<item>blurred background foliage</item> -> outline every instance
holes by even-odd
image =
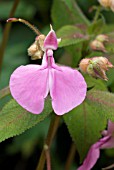
[[[43,145],[44,140],[46,135],[50,120],[50,116],[42,122],[27,131],[19,136],[8,139],[0,144],[0,169],[3,170],[7,169],[12,170],[35,170]],[[62,0],[20,0],[20,1],[15,14],[14,17],[21,18],[27,20],[38,28],[42,33],[47,34],[49,30],[49,24],[51,23],[58,35],[63,35],[64,31],[60,30],[61,26],[73,24],[80,24],[81,22],[80,17],[75,18],[75,17],[79,11],[75,9],[75,6],[70,8],[70,0],[65,2],[68,3],[65,7]],[[32,63],[39,64],[41,63],[41,60],[33,61],[28,57],[27,53],[27,49],[34,41],[36,35],[26,26],[21,23],[12,23],[12,25],[6,49],[5,50],[0,78],[0,89],[1,89],[9,85],[8,84],[10,76],[14,69],[21,65]],[[66,126],[62,120],[56,136],[56,137],[51,148],[52,164],[52,170],[61,170],[65,169],[65,164],[72,141],[70,137]],[[101,55],[101,53],[99,52],[88,53],[87,51],[84,51],[84,44],[80,43],[81,44],[76,44],[64,48],[60,48],[55,54],[55,60],[61,64],[68,65],[74,67],[78,67],[79,62],[81,58],[90,56]],[[14,2],[14,0],[0,0],[0,43],[1,43],[6,22]],[[96,83],[96,89],[102,90],[106,90],[108,89],[112,92],[114,92],[114,69],[108,72],[109,81],[105,83],[101,80],[96,80],[87,76],[85,77],[88,83],[88,87],[93,87]],[[85,21],[85,25],[91,21],[92,21],[95,13],[95,11],[90,13],[90,10],[93,5],[98,5],[97,0],[79,0],[75,0],[87,18]],[[108,165],[114,162],[114,150],[109,150],[107,151],[102,151],[101,156],[97,163],[93,169],[96,170],[101,169],[101,167]],[[108,23],[108,26],[104,24],[105,30],[104,32],[112,32],[114,29],[114,13],[108,10],[102,12],[104,18],[106,23]],[[74,160],[70,170],[76,169],[77,166],[79,166],[79,156],[77,152],[76,152]],[[8,96],[0,101],[0,110],[6,102],[12,97]],[[67,10],[67,5],[69,5],[70,10],[73,11],[72,17],[65,13],[63,9]],[[112,44],[110,59],[114,65],[113,44]],[[103,21],[99,21],[99,29],[103,29],[102,28]],[[93,33],[93,27],[90,26],[89,31]]]

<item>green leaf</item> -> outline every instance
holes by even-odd
[[[60,28],[62,26],[70,24],[82,23],[88,25],[89,23],[89,22],[80,9],[77,4],[76,1],[72,0],[54,0],[53,2],[51,14],[52,19],[55,25],[56,29]]]
[[[93,34],[93,36],[95,36],[101,33],[102,33],[103,29],[105,25],[105,21],[103,19],[99,19],[97,22],[93,23],[89,26],[88,31],[89,35]],[[102,26],[101,27],[101,25],[102,25]]]
[[[109,92],[103,91],[93,91],[91,92],[92,91],[88,92],[87,98],[86,100],[88,104],[93,106],[94,107],[94,111],[99,114],[104,116],[106,119],[110,119],[110,120],[114,121],[114,94]]]
[[[49,124],[50,122],[50,116],[44,120],[36,125],[30,129],[25,132],[27,133],[22,133],[21,135],[14,137],[12,143],[10,143],[7,147],[7,149],[8,153],[13,154],[20,152],[21,152],[24,157],[26,158],[33,154],[33,152],[36,147],[37,144],[42,150],[42,144],[43,146],[44,139],[47,133]]]
[[[89,88],[93,87],[92,90],[96,90],[107,91],[107,82],[105,82],[105,81],[98,78],[99,79],[96,79],[92,77],[89,75],[85,74],[84,77],[87,84],[88,89]]]
[[[87,94],[86,100],[79,106],[74,109],[70,112],[68,114],[64,115],[64,119],[67,126],[70,134],[73,140],[76,144],[77,149],[79,153],[81,161],[84,159],[88,151],[90,146],[97,141],[101,136],[100,132],[105,129],[107,122],[109,119],[113,121],[114,121],[114,94],[104,91],[96,91],[90,90]]]
[[[51,111],[52,113],[51,100],[46,98],[45,105],[43,112],[41,114],[37,115],[30,113],[24,109],[19,105],[18,105],[16,101],[12,99],[10,102],[5,105],[3,109],[0,113],[0,142],[1,142],[10,137],[12,137],[16,135],[18,135],[22,133],[26,130],[30,128],[46,118],[50,113]]]
[[[66,52],[68,52],[69,53],[71,57],[70,57],[72,61],[71,66],[75,68],[77,67],[80,60],[82,56],[81,49],[82,51],[82,44],[80,41],[80,43],[72,45],[65,47]]]
[[[63,116],[66,124],[68,128],[70,134],[72,138],[76,145],[76,147],[79,153],[80,157],[80,161],[82,162],[84,158],[85,158],[88,151],[91,145],[97,141],[101,136],[100,132],[105,129],[106,125],[106,120],[103,116],[103,115],[97,112],[96,112],[95,108],[91,105],[87,103],[87,101],[83,102],[80,106],[77,107],[67,114],[66,114]]]
[[[59,43],[59,47],[62,47],[75,44],[82,42],[89,39],[88,38],[86,35],[82,34],[82,33],[78,27],[70,25],[65,25],[67,26],[64,26],[60,29],[57,31],[57,37],[60,37],[61,38],[61,42]]]

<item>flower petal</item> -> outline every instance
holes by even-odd
[[[48,69],[43,69],[43,67],[38,65],[28,65],[26,66],[21,66],[16,69],[11,76],[10,81],[10,87],[11,93],[15,100],[24,108],[30,112],[35,113],[33,114],[38,114],[42,112],[44,105],[44,99],[47,95],[49,90],[48,81]]]
[[[109,119],[108,124],[107,135],[113,135],[114,131],[114,122],[111,122]]]
[[[108,137],[110,138],[106,141],[105,142],[102,146],[101,149],[110,148],[114,148],[114,122],[111,122],[109,119],[108,123],[108,127],[106,131],[105,129],[102,133],[103,135]]]
[[[93,166],[94,166],[98,159],[100,155],[100,150],[102,146],[109,138],[110,137],[105,137],[101,139],[97,142],[91,146],[88,152],[87,156],[84,161],[82,165],[77,169],[79,170],[91,170]]]
[[[98,158],[99,158],[100,154],[99,142],[98,142],[94,144],[93,144],[90,149],[85,160],[84,159],[83,165],[78,168],[78,170],[91,170],[92,168],[95,164],[96,163]]]
[[[76,70],[69,68],[71,67],[66,67],[64,66],[60,67],[54,64],[53,65],[55,68],[50,69],[50,74],[49,76],[50,80],[49,82],[50,94],[52,98],[52,105],[54,110],[57,115],[62,115],[67,112],[68,112],[74,108],[75,107],[82,103],[85,98],[86,94],[86,87],[87,89],[86,83],[82,75]]]
[[[45,49],[49,49],[56,50],[58,46],[57,38],[55,33],[53,29],[52,29],[48,34],[45,39],[44,42],[44,47]]]
[[[110,148],[114,148],[114,136],[106,136],[110,138],[101,146],[101,149]]]

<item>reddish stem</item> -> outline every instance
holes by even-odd
[[[6,23],[5,27],[2,40],[0,47],[0,70],[1,72],[3,58],[4,54],[8,39],[11,27],[11,23],[7,24]],[[9,15],[9,18],[13,17],[14,15],[20,0],[15,0],[13,6]]]

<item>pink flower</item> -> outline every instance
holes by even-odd
[[[95,164],[100,156],[100,149],[111,148],[113,148],[114,146],[114,123],[110,121],[108,123],[108,129],[103,131],[102,134],[104,137],[102,138],[97,142],[91,146],[86,158],[85,159],[82,165],[82,166],[79,167],[78,170],[91,170],[92,168]]]
[[[58,46],[58,41],[55,34],[54,30],[51,29],[51,30],[46,37],[44,41],[44,48],[45,50],[43,58],[42,63],[41,65],[34,65],[32,64],[24,66],[21,66],[16,69],[11,76],[10,81],[10,87],[11,93],[15,100],[24,108],[30,112],[37,114],[41,113],[43,111],[45,98],[46,98],[49,92],[52,100],[52,106],[54,110],[57,115],[62,115],[67,112],[68,112],[74,108],[82,103],[85,98],[86,94],[86,89],[87,89],[85,80],[84,79],[80,72],[76,70],[69,67],[63,66],[59,66],[55,64],[53,56],[53,50],[56,50]]]

